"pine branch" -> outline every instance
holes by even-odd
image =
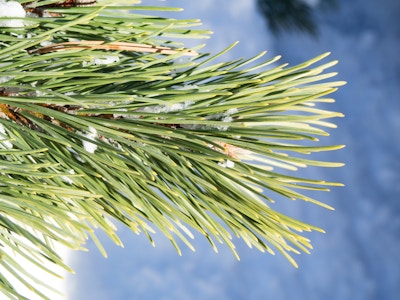
[[[342,146],[322,146],[318,144],[318,136],[328,136],[325,128],[336,127],[327,120],[343,114],[319,108],[321,102],[333,102],[328,96],[344,83],[330,79],[337,74],[325,72],[337,62],[320,63],[327,53],[297,66],[278,65],[279,56],[261,62],[264,53],[252,58],[220,63],[213,61],[231,48],[212,56],[199,53],[200,49],[186,49],[176,38],[205,38],[209,32],[190,28],[199,24],[197,20],[177,20],[135,13],[141,10],[148,11],[173,9],[139,6],[97,6],[77,7],[78,2],[70,1],[63,5],[55,1],[21,2],[30,15],[22,19],[23,27],[1,26],[0,67],[0,221],[2,266],[44,298],[33,277],[26,279],[15,258],[4,250],[11,249],[34,262],[46,260],[68,269],[55,250],[53,242],[61,243],[73,249],[81,249],[89,236],[94,239],[101,251],[106,254],[94,233],[94,228],[100,228],[120,246],[112,221],[122,222],[136,233],[144,233],[152,243],[153,226],[167,236],[180,254],[179,239],[193,250],[191,228],[203,234],[215,250],[217,243],[226,243],[238,258],[232,236],[243,239],[246,244],[271,253],[280,252],[296,265],[290,254],[310,251],[311,243],[300,232],[320,229],[273,210],[273,200],[263,192],[269,190],[290,199],[299,199],[330,208],[325,204],[305,195],[301,190],[323,190],[341,184],[287,175],[304,166],[338,167],[340,163],[315,161],[304,156],[315,152],[336,150]],[[6,277],[1,274],[2,292],[11,299],[21,297]]]

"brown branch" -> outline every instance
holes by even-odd
[[[150,53],[171,54],[175,54],[180,52],[185,51],[184,55],[193,56],[199,55],[196,51],[188,50],[175,50],[171,48],[167,47],[133,43],[127,42],[115,42],[107,43],[104,41],[80,41],[76,42],[68,42],[53,44],[48,46],[32,50],[28,53],[38,53],[40,54],[52,52],[68,50],[87,49],[105,50],[124,51],[129,51]]]

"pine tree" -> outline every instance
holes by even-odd
[[[234,245],[240,237],[248,246],[272,253],[279,251],[296,267],[292,254],[309,253],[310,241],[302,235],[302,231],[323,230],[275,211],[271,192],[290,199],[301,199],[327,208],[331,207],[306,195],[302,190],[325,190],[340,183],[296,177],[292,172],[304,166],[338,167],[340,163],[316,161],[305,156],[316,152],[336,150],[343,146],[321,146],[317,137],[329,135],[324,129],[336,127],[328,120],[343,114],[322,109],[320,104],[334,102],[328,96],[344,82],[328,80],[336,74],[325,71],[337,62],[322,62],[327,53],[296,66],[278,63],[279,57],[263,59],[265,52],[251,58],[219,63],[214,61],[235,45],[215,55],[201,53],[201,46],[188,50],[181,42],[183,38],[199,39],[209,36],[209,31],[197,29],[198,21],[173,19],[156,15],[161,12],[178,11],[174,8],[140,6],[137,0],[124,5],[119,1],[66,0],[9,1],[0,0],[0,222],[0,250],[1,254],[0,293],[10,299],[24,299],[9,280],[13,276],[45,299],[44,283],[33,274],[27,274],[18,263],[15,253],[46,269],[45,263],[55,264],[69,270],[55,248],[54,243],[78,250],[83,249],[87,238],[93,239],[101,251],[105,253],[93,230],[100,227],[116,244],[122,244],[115,232],[115,223],[122,223],[136,233],[144,233],[152,244],[152,233],[156,230],[166,235],[179,252],[179,240],[193,249],[191,229],[200,232],[216,250],[218,243],[225,243],[238,258]]]
[[[296,31],[305,32],[316,36],[318,32],[318,28],[315,15],[318,10],[332,9],[337,7],[337,0],[256,0],[261,13],[265,18],[269,28],[273,33],[277,35],[283,32],[292,31]]]

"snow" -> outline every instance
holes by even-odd
[[[0,79],[0,84],[3,83],[5,83],[13,79],[15,77],[13,76],[1,76]]]
[[[231,115],[236,113],[239,111],[235,108],[231,108],[224,112],[208,116],[205,117],[206,120],[219,120],[223,122],[228,123],[233,121],[233,117]],[[210,128],[212,128],[216,129],[220,131],[224,131],[228,130],[229,126],[227,125],[209,125],[189,124],[182,124],[181,127],[192,130],[206,130]]]
[[[171,104],[173,105],[166,105],[148,106],[141,108],[137,109],[136,112],[149,113],[165,113],[178,112],[186,109],[191,106],[194,102],[192,101],[184,101],[186,102]]]
[[[62,176],[61,178],[67,183],[69,184],[73,184],[73,183],[72,179],[68,176]],[[67,172],[72,175],[76,174],[75,173],[75,170],[73,169],[71,169]]]
[[[97,145],[86,140],[82,140],[82,144],[85,150],[90,153],[94,153],[97,148]],[[94,128],[90,126],[89,127],[87,132],[82,134],[82,135],[90,140],[94,141],[97,136],[97,130]]]
[[[10,141],[6,140],[7,141],[2,141],[3,139],[7,139],[8,137],[7,133],[3,125],[3,124],[0,123],[0,149],[11,149],[13,148],[13,144]]]
[[[235,163],[234,162],[230,160],[227,160],[223,162],[220,162],[217,164],[223,168],[233,168],[235,167]]]
[[[91,58],[91,61],[87,62],[85,60],[82,64],[83,66],[94,65],[107,65],[112,64],[119,61],[119,57],[115,55],[104,55],[100,56],[95,56]]]
[[[185,84],[182,86],[172,86],[173,89],[178,90],[185,90],[198,89],[199,87],[197,85],[193,84]]]
[[[265,30],[265,22],[256,11],[255,1],[232,0],[174,1],[143,0],[145,5],[160,4],[183,7],[186,11],[176,17],[202,19],[205,28],[211,28],[215,33],[207,43],[206,51],[216,53],[237,40],[242,41],[224,59],[252,56],[264,50],[269,50],[269,58],[282,53],[282,62],[298,63],[327,51],[333,52],[330,58],[341,61],[334,69],[339,72],[338,79],[349,82],[334,95],[338,102],[328,105],[330,109],[343,112],[347,117],[335,120],[340,127],[331,131],[331,136],[320,140],[327,144],[346,144],[346,149],[318,156],[334,161],[346,162],[346,166],[339,169],[308,168],[301,171],[304,176],[344,182],[346,187],[333,189],[329,194],[318,193],[317,197],[335,208],[334,212],[306,203],[283,200],[276,203],[277,209],[325,229],[327,234],[316,233],[308,234],[315,248],[311,254],[296,257],[300,269],[295,269],[280,255],[273,256],[256,251],[237,241],[241,262],[236,261],[227,248],[222,246],[217,255],[200,235],[195,236],[196,253],[184,248],[180,258],[168,241],[158,233],[154,249],[143,235],[137,236],[122,227],[119,232],[125,242],[124,250],[103,239],[110,258],[104,259],[89,241],[90,253],[76,253],[69,259],[78,274],[67,279],[69,299],[79,300],[142,299],[217,299],[332,300],[397,299],[400,292],[400,160],[400,89],[399,24],[400,1],[340,0],[339,10],[327,11],[319,15],[320,35],[318,39],[300,35],[285,34],[277,39]]]
[[[22,27],[25,25],[23,20],[19,19],[14,19],[10,18],[11,17],[23,18],[27,15],[24,9],[20,3],[15,1],[10,1],[6,2],[5,0],[0,0],[0,27]],[[9,17],[9,18],[9,19],[3,18],[1,17]]]

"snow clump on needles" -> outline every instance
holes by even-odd
[[[26,14],[25,10],[24,9],[20,3],[15,1],[10,1],[6,2],[5,0],[0,0],[0,27],[23,27],[25,24],[23,20],[21,19],[12,19],[12,17],[23,18],[25,18]]]

